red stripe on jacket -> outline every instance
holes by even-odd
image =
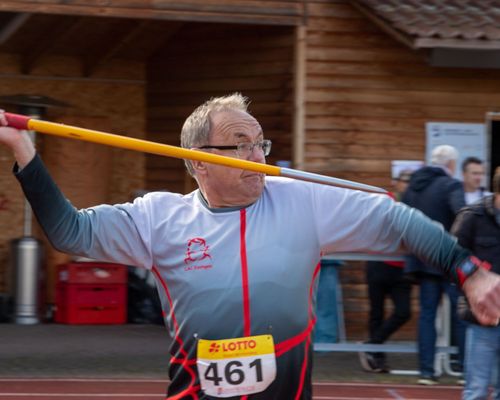
[[[250,316],[249,283],[248,276],[248,269],[246,247],[246,210],[241,208],[240,213],[240,251],[241,267],[243,303],[244,331],[243,329],[244,336],[250,336],[251,333]]]

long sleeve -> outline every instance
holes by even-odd
[[[396,203],[387,196],[375,195],[355,191],[341,190],[334,190],[324,187],[316,187],[315,208],[314,218],[319,228],[319,235],[324,253],[347,252],[363,252],[383,254],[390,254],[407,252],[415,256],[426,264],[433,267],[436,272],[441,271],[456,283],[455,267],[463,262],[470,254],[469,251],[458,245],[456,239],[447,232],[441,224],[430,219],[420,211],[400,203]],[[335,198],[331,195],[336,192]]]
[[[451,231],[457,238],[460,245],[474,252],[475,223],[474,213],[469,209],[463,209],[458,215],[451,229]],[[464,320],[475,324],[479,324],[475,316],[472,312],[469,304],[464,296],[461,296],[458,301],[457,308],[458,315]]]
[[[152,257],[149,249],[145,244],[137,222],[133,219],[124,206],[117,206],[103,205],[87,209],[77,210],[64,196],[50,176],[38,154],[27,166],[18,172],[15,165],[14,172],[21,185],[25,195],[29,202],[37,219],[50,242],[59,251],[93,258],[103,261],[109,261],[139,266],[150,267],[152,263]]]
[[[14,167],[14,173],[21,185],[23,191],[33,210],[34,214],[52,245],[58,249],[57,242],[51,242],[59,237],[73,237],[79,232],[88,230],[84,216],[80,217],[78,212],[64,196],[50,176],[38,154],[24,169],[19,171],[17,164]],[[71,233],[70,228],[76,225],[76,232]]]
[[[466,206],[465,199],[465,195],[463,185],[460,181],[454,180],[449,190],[448,200],[449,208],[453,211],[455,215],[464,207]]]
[[[405,246],[410,253],[415,255],[426,264],[430,265],[440,270],[454,282],[458,281],[456,274],[456,267],[464,262],[465,259],[471,255],[470,251],[459,245],[456,239],[445,230],[442,225],[430,219],[416,209],[408,209],[410,210],[402,238]],[[409,211],[404,211],[405,214]]]
[[[460,245],[472,251],[474,250],[474,243],[475,229],[474,218],[473,213],[469,210],[464,210],[458,215],[456,220],[453,225],[451,231],[457,238]]]

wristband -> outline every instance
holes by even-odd
[[[455,271],[456,275],[457,281],[460,287],[462,287],[466,280],[476,272],[480,267],[487,270],[491,270],[491,266],[488,262],[479,260],[477,257],[472,256],[467,258],[463,263],[456,267]]]

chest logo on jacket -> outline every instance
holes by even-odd
[[[201,270],[212,269],[211,257],[209,253],[209,247],[207,244],[205,239],[198,237],[189,240],[187,244],[187,248],[185,257],[184,262],[186,265],[184,268],[185,271]]]

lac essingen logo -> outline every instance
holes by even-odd
[[[189,240],[187,244],[187,248],[184,260],[185,265],[184,269],[185,271],[206,270],[212,268],[211,257],[209,253],[209,247],[207,244],[205,239],[198,237]]]

